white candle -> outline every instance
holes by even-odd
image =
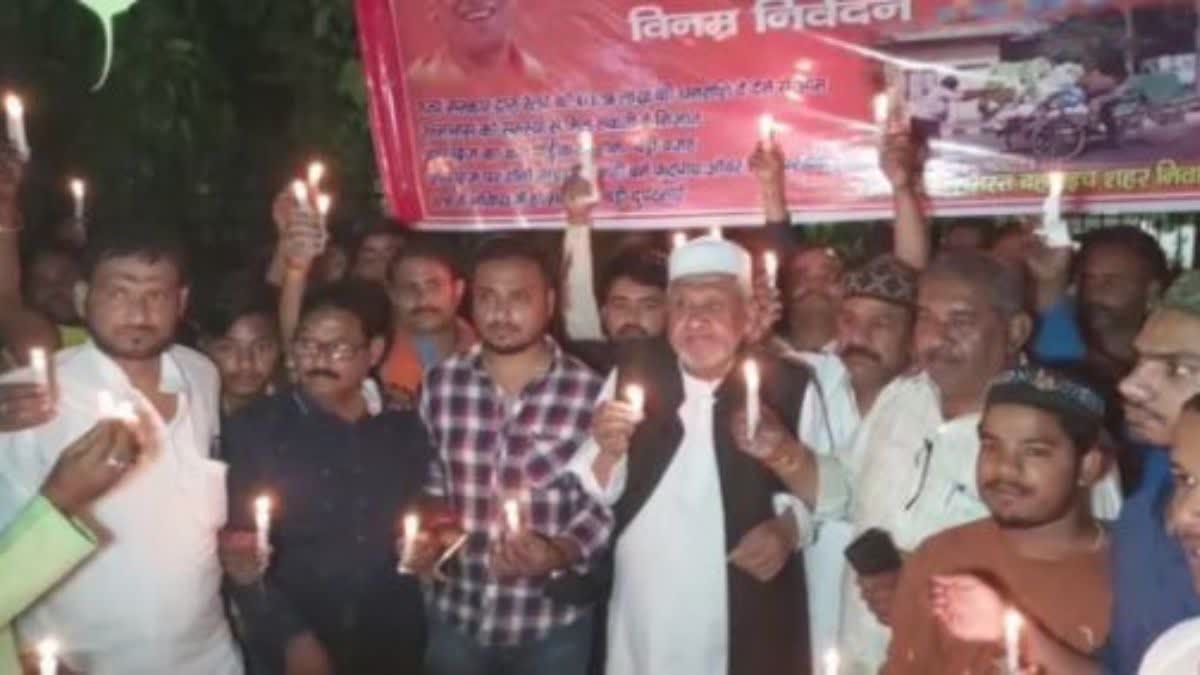
[[[326,171],[325,165],[319,161],[314,161],[309,164],[307,172],[307,180],[310,187],[315,190],[319,189],[321,181],[322,181]]]
[[[580,130],[578,139],[580,174],[590,185],[590,193],[587,199],[591,203],[599,202],[599,195],[597,186],[598,178],[598,172],[595,157],[594,137],[591,130]]]
[[[49,364],[47,354],[45,349],[38,347],[30,349],[29,356],[29,362],[37,384],[48,386],[50,381],[49,374]]]
[[[829,649],[825,654],[823,658],[824,668],[824,675],[838,675],[840,668],[840,655],[836,649]]]
[[[686,233],[680,232],[675,232],[672,238],[672,243],[673,249],[677,249],[683,246],[688,242],[688,238]]]
[[[75,220],[83,220],[85,215],[86,183],[81,179],[76,178],[71,180],[69,186],[73,201],[73,212]]]
[[[775,288],[777,284],[778,268],[778,259],[776,254],[772,251],[768,251],[764,253],[763,262],[764,271],[768,283],[771,288]]]
[[[876,125],[882,127],[886,125],[890,116],[890,110],[891,104],[889,95],[885,92],[877,94],[873,99],[872,103],[873,117]]]
[[[1016,610],[1010,609],[1004,613],[1004,624],[1005,656],[1007,675],[1019,675],[1020,669],[1020,635],[1023,623],[1022,617]]]
[[[760,373],[756,362],[749,358],[743,366],[746,395],[746,423],[748,436],[753,439],[756,434],[761,416],[759,395],[760,381]]]
[[[264,553],[268,550],[269,546],[271,523],[271,498],[265,495],[261,495],[255,499],[253,504],[256,529],[256,545],[259,551]]]
[[[331,209],[332,203],[332,197],[327,194],[319,194],[316,198],[316,204],[319,216],[319,223],[322,228],[327,227],[328,215]]]
[[[409,567],[411,561],[415,544],[420,532],[420,516],[416,513],[408,513],[403,520],[403,535],[402,554],[400,564],[402,573],[410,572]]]
[[[58,642],[53,639],[47,638],[39,642],[36,647],[38,659],[38,671],[39,675],[57,675],[58,669],[58,656],[60,649]]]
[[[723,232],[721,227],[717,226],[714,226],[709,229],[709,236],[716,239],[723,239]]]
[[[302,210],[306,210],[310,207],[309,200],[309,193],[308,186],[302,181],[298,179],[292,183],[292,190],[294,198]]]
[[[503,501],[503,509],[506,526],[509,533],[516,534],[520,532],[520,506],[517,500],[510,498]]]
[[[7,131],[8,138],[14,149],[23,161],[28,161],[31,155],[31,151],[29,146],[24,123],[24,107],[20,98],[14,94],[10,93],[5,96],[4,102],[6,111]]]
[[[1047,174],[1049,189],[1047,197],[1043,204],[1043,214],[1042,233],[1048,244],[1053,247],[1063,247],[1071,245],[1070,233],[1061,215],[1062,209],[1062,200],[1065,184],[1065,175],[1060,171],[1053,171]]]
[[[772,115],[768,114],[759,115],[758,122],[758,129],[759,141],[765,146],[770,146],[774,144],[775,125],[775,121]]]
[[[635,410],[639,418],[644,414],[645,396],[645,391],[640,385],[634,384],[630,384],[625,387],[625,399],[631,408]]]

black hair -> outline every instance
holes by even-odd
[[[344,280],[316,288],[307,294],[303,302],[300,314],[300,323],[317,311],[333,309],[348,312],[357,318],[367,340],[390,338],[392,326],[392,305],[386,292],[379,284],[358,280]]]
[[[666,290],[668,279],[667,260],[665,254],[655,249],[637,248],[630,248],[621,252],[606,265],[599,289],[599,297],[601,304],[605,302],[615,282],[620,279],[629,279],[640,285]]]
[[[218,338],[225,335],[237,320],[251,316],[265,316],[272,328],[277,330],[278,325],[276,320],[278,303],[275,289],[262,282],[248,285],[231,281],[223,284],[216,294],[202,303],[197,309],[195,322],[200,336],[208,338]]]
[[[959,81],[956,77],[952,76],[945,76],[941,81],[941,85],[952,90],[956,90],[959,85]]]
[[[92,283],[97,268],[103,263],[116,258],[133,257],[152,264],[164,261],[175,267],[182,287],[190,284],[190,269],[186,247],[178,232],[170,226],[160,222],[148,223],[101,223],[91,228],[83,256],[83,274],[85,279]]]
[[[401,262],[416,259],[431,260],[446,266],[450,271],[452,278],[457,279],[462,279],[462,271],[458,256],[444,239],[438,238],[434,235],[424,234],[408,240],[389,266],[388,275],[389,281],[393,280],[395,271]]]
[[[471,269],[471,277],[475,278],[480,267],[486,263],[508,260],[515,260],[534,264],[549,289],[555,287],[554,277],[545,256],[536,245],[522,241],[517,237],[509,235],[501,235],[485,241],[476,254]]]
[[[1153,236],[1134,226],[1116,226],[1094,230],[1084,235],[1079,260],[1080,270],[1089,253],[1100,247],[1121,249],[1137,257],[1142,263],[1151,279],[1160,283],[1164,291],[1170,280],[1171,272],[1166,255],[1159,243]]]

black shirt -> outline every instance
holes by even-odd
[[[395,545],[398,521],[424,486],[432,453],[426,431],[417,413],[388,411],[350,423],[326,411],[297,389],[256,402],[233,418],[223,432],[223,454],[228,463],[229,527],[239,530],[254,530],[253,500],[262,493],[272,497],[271,565],[261,585],[231,588],[252,661],[269,673],[282,673],[284,648],[290,638],[310,630],[324,645],[338,673],[399,675],[419,672],[424,646],[424,620],[419,587],[412,578],[397,575]]]

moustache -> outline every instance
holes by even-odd
[[[938,346],[925,349],[919,352],[920,360],[925,363],[938,363],[957,364],[962,362],[962,359],[955,355],[949,346]]]
[[[877,364],[882,363],[882,356],[875,352],[863,347],[855,345],[845,346],[840,355],[844,359],[857,357],[871,361]]]
[[[324,369],[313,369],[305,372],[304,377],[308,379],[324,378],[334,380],[340,379],[339,375],[332,371]]]
[[[620,338],[645,338],[649,337],[649,333],[642,327],[634,324],[627,324],[617,328],[615,335]]]
[[[984,484],[983,489],[988,492],[1005,492],[1023,497],[1033,494],[1032,490],[1026,486],[1009,481],[995,480]]]
[[[411,311],[413,315],[419,315],[423,314],[430,315],[439,315],[442,313],[439,309],[432,307],[426,307],[418,307]]]

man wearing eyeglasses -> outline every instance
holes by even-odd
[[[394,549],[395,525],[423,486],[432,452],[418,414],[384,409],[374,387],[363,385],[383,356],[391,326],[389,300],[381,287],[349,280],[313,292],[306,298],[291,350],[299,382],[295,388],[253,404],[229,423],[222,443],[229,463],[229,531],[223,536],[223,560],[252,661],[267,674],[324,675],[339,673],[405,675],[418,673],[425,643],[421,594],[414,577],[398,575]],[[269,547],[262,552],[256,544],[253,503],[262,495],[272,501]]]

